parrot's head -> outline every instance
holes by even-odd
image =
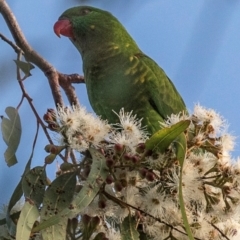
[[[104,47],[104,44],[117,43],[128,38],[132,39],[120,22],[110,13],[106,11],[92,7],[88,6],[81,6],[79,7],[74,7],[67,10],[60,16],[58,21],[54,24],[54,31],[58,37],[61,35],[71,38],[70,39],[76,47],[77,47],[81,54],[90,49],[94,51],[98,48]]]

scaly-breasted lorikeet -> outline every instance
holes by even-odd
[[[117,114],[122,107],[126,113],[132,111],[140,120],[142,117],[142,125],[147,127],[148,132],[152,134],[161,128],[159,122],[161,122],[173,113],[186,112],[186,108],[184,102],[171,81],[160,67],[149,57],[143,53],[123,26],[113,15],[106,11],[88,6],[81,6],[68,9],[61,16],[54,26],[54,31],[58,36],[62,35],[68,37],[76,47],[82,56],[84,77],[91,106],[97,114],[111,123],[115,123],[119,121]]]

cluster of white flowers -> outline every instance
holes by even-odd
[[[120,114],[115,113],[119,118],[119,122],[111,126],[105,121],[100,119],[96,117],[92,114],[87,112],[84,107],[59,107],[57,111],[54,113],[54,117],[56,120],[60,129],[59,133],[62,135],[61,144],[68,144],[71,148],[81,152],[89,148],[90,144],[96,147],[100,147],[102,142],[107,141],[112,147],[112,144],[120,144],[126,146],[129,150],[134,152],[136,148],[137,144],[141,143],[146,141],[147,137],[147,133],[145,129],[141,127],[141,120],[138,120],[136,115],[133,115],[132,112],[126,114],[122,108],[119,113]]]
[[[119,123],[112,126],[109,132],[110,126],[101,120],[87,116],[88,120],[80,120],[85,118],[81,114],[87,115],[86,111],[74,109],[71,115],[67,110],[59,110],[58,117],[63,127],[67,125],[69,130],[65,133],[71,147],[82,151],[78,141],[73,141],[77,132],[92,137],[88,138],[83,137],[87,143],[92,143],[96,146],[101,146],[100,141],[104,139],[108,140],[108,148],[116,144],[124,145],[122,152],[115,162],[114,179],[117,180],[105,186],[105,191],[131,206],[136,207],[131,210],[132,215],[136,215],[136,208],[139,209],[139,220],[142,225],[143,231],[156,240],[166,239],[172,235],[176,239],[189,239],[184,233],[183,222],[179,205],[179,179],[180,167],[176,162],[174,152],[171,147],[167,153],[161,154],[152,154],[140,153],[136,150],[140,143],[144,143],[148,137],[146,131],[141,126],[141,121],[130,113],[125,113],[122,108],[119,114]],[[231,158],[230,152],[234,145],[234,137],[226,133],[227,127],[225,120],[213,110],[196,105],[192,115],[171,115],[162,126],[170,126],[182,120],[190,119],[191,123],[188,129],[187,137],[189,147],[183,169],[183,191],[187,215],[194,237],[205,240],[218,239],[240,239],[240,159],[234,162]],[[111,200],[106,200],[105,208],[99,208],[99,196],[82,212],[91,216],[99,215],[104,219],[110,219],[119,224],[129,213],[129,208],[123,208]],[[128,152],[132,158],[140,158],[144,160],[128,167],[121,168],[118,166],[129,166]],[[112,232],[110,223],[107,236],[115,236],[115,239],[120,239],[120,234],[117,230]],[[102,130],[94,130],[94,126],[101,126]],[[101,137],[95,137],[94,132],[101,133]],[[90,135],[88,131],[93,131]],[[94,143],[92,139],[97,139]]]
[[[63,137],[62,139],[62,144],[67,143],[71,148],[81,152],[89,148],[90,144],[96,147],[105,139],[110,130],[110,127],[107,122],[95,117],[91,114],[86,111],[84,107],[72,107],[74,108],[66,107],[59,107],[57,112],[55,116],[61,130],[60,131]]]
[[[148,137],[147,138],[147,133],[144,127],[141,126],[141,120],[143,119],[138,120],[136,115],[133,115],[132,112],[128,113],[124,112],[124,111],[123,107],[118,114],[116,112],[116,116],[117,114],[119,118],[119,122],[114,125],[113,124],[114,129],[113,133],[110,137],[111,142],[115,144],[120,144],[126,146],[130,151],[134,153],[136,149],[136,146],[140,143],[144,143]]]

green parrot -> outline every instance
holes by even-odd
[[[111,13],[103,10],[88,6],[72,7],[64,12],[54,26],[54,31],[58,36],[62,35],[69,38],[81,54],[83,62],[83,71],[89,99],[91,105],[96,114],[107,120],[111,123],[115,123],[119,121],[117,114],[122,107],[126,113],[132,111],[137,115],[138,119],[142,119],[142,126],[146,126],[148,131],[151,135],[162,128],[159,122],[163,122],[169,116],[173,113],[186,112],[186,105],[173,84],[162,69],[158,66],[156,62],[142,52],[136,43],[123,26]]]

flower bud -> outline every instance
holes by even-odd
[[[144,178],[145,178],[147,173],[148,173],[148,170],[145,168],[141,168],[139,171],[141,177]]]
[[[101,199],[101,200],[98,201],[98,207],[102,209],[104,209],[106,206],[106,200]]]
[[[107,159],[106,162],[106,166],[107,164],[108,168],[112,168],[113,167],[115,162],[114,163],[113,159]]]
[[[54,109],[48,109],[46,114],[44,114],[43,119],[45,122],[50,123],[56,122],[56,113]]]
[[[81,219],[83,223],[85,226],[89,224],[91,220],[91,217],[89,215],[85,214],[84,214]]]
[[[140,160],[139,156],[135,155],[131,157],[131,161],[135,164],[139,162]]]
[[[124,145],[120,144],[115,144],[114,147],[116,153],[122,153],[124,149]]]
[[[58,131],[59,129],[59,125],[55,123],[50,123],[49,125],[48,123],[48,128],[53,131]]]
[[[131,160],[132,156],[128,153],[126,153],[123,155],[123,159],[127,161]]]
[[[47,109],[47,113],[50,114],[51,114],[52,117],[55,121],[56,119],[56,111],[55,110],[50,108],[51,109]]]
[[[60,166],[60,169],[63,171],[68,171],[70,170],[75,166],[71,163],[67,162],[63,162]]]
[[[109,184],[113,183],[114,179],[112,175],[109,174],[106,179],[105,181],[108,185]]]
[[[51,164],[55,159],[57,155],[53,154],[49,154],[49,155],[45,157],[45,163],[47,164]]]
[[[140,143],[137,145],[136,152],[139,153],[143,153],[145,149],[145,143]]]
[[[47,144],[49,145],[46,145],[44,149],[45,149],[45,151],[49,153],[56,154],[56,155],[60,153],[65,147],[66,146],[58,146],[51,144]]]
[[[146,179],[151,182],[154,181],[155,177],[153,173],[149,171],[146,173]]]
[[[94,230],[100,223],[100,218],[97,216],[96,216],[92,218],[91,221],[91,225]]]
[[[45,146],[44,150],[49,153],[50,153],[52,148],[56,146],[52,144],[49,144]]]
[[[47,114],[44,114],[43,119],[45,122],[50,123],[52,122],[52,118],[51,115]]]

